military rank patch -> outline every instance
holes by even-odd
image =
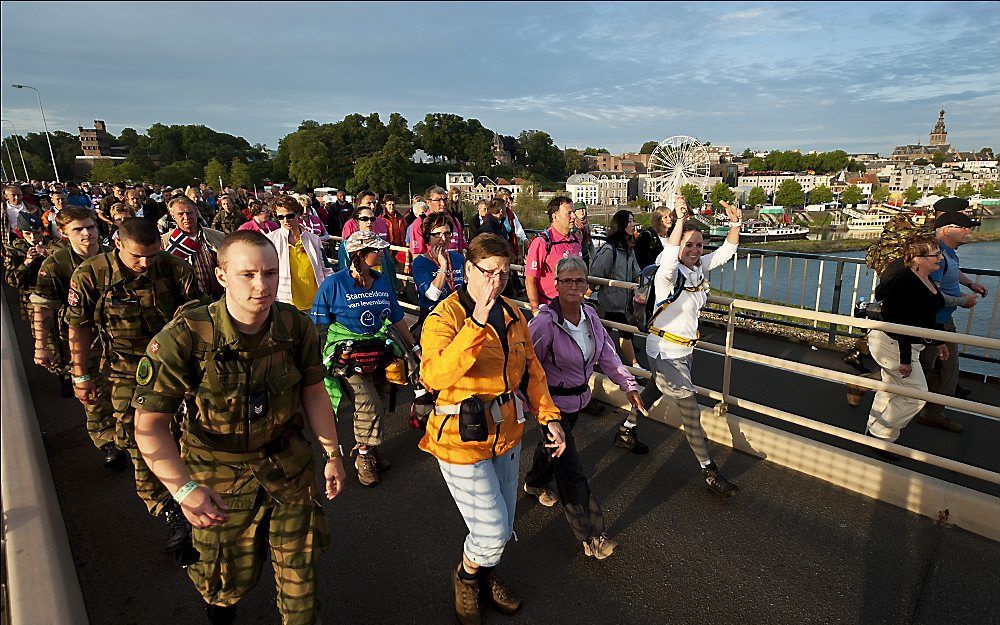
[[[48,275],[48,273],[44,270],[39,270],[38,275],[40,277],[47,277]]]
[[[147,385],[152,381],[154,369],[152,362],[147,356],[143,356],[138,365],[136,371],[136,383],[141,386]]]
[[[79,305],[80,301],[80,296],[78,292],[74,288],[70,288],[68,292],[67,301],[70,306],[75,306]]]
[[[159,344],[156,340],[152,340],[154,341],[151,341],[148,347],[148,351],[152,354],[154,354],[158,353],[159,348]]]

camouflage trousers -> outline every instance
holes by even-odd
[[[88,372],[95,386],[97,394],[97,400],[95,404],[89,405],[83,405],[86,417],[86,429],[89,436],[97,448],[101,448],[104,444],[116,442],[116,420],[111,398],[111,391],[108,379],[101,373],[99,363],[95,366],[92,362]]]
[[[135,474],[136,491],[152,516],[157,516],[162,512],[165,504],[171,500],[170,494],[149,468],[138,449],[135,439],[135,410],[131,405],[136,385],[135,374],[127,375],[117,370],[110,373],[111,393],[111,402],[116,423],[115,440],[117,446],[128,451],[133,463]]]
[[[283,625],[309,625],[319,622],[319,608],[316,565],[320,554],[330,543],[325,513],[314,498],[316,492],[311,452],[304,440],[295,445],[305,445],[305,452],[298,450],[277,459],[271,458],[245,462],[240,458],[220,458],[212,452],[185,450],[184,458],[193,480],[218,492],[229,507],[228,520],[221,526],[193,530],[192,540],[201,557],[198,562],[188,567],[188,575],[206,603],[233,606],[257,584],[269,551],[274,573],[278,609]]]

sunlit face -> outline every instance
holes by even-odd
[[[679,259],[681,263],[690,268],[695,267],[703,253],[704,243],[702,234],[696,230],[691,230],[684,234],[681,243],[681,247],[679,255]]]
[[[233,207],[233,203],[232,199],[228,196],[224,196],[219,199],[219,203],[220,209],[227,212],[231,211]]]
[[[586,208],[578,208],[573,210],[573,223],[575,227],[580,228],[584,228],[587,223],[588,217]]]
[[[356,219],[360,231],[372,231],[373,229],[375,218],[374,212],[369,208],[359,209]]]
[[[302,209],[308,209],[310,205],[310,201],[308,196],[302,196],[297,198],[298,204],[304,208]]]
[[[231,314],[239,310],[251,316],[258,315],[268,310],[276,298],[279,276],[278,255],[273,246],[256,246],[244,244],[235,244],[227,249],[220,267],[215,268],[215,273],[219,282],[226,290],[226,302]]]
[[[170,215],[179,228],[185,232],[191,233],[195,231],[198,225],[199,210],[189,202],[181,201],[173,203],[170,211]]]
[[[564,202],[552,216],[552,226],[558,230],[564,232],[568,231],[570,229],[573,216],[573,209],[572,204],[568,202]]]
[[[388,212],[394,212],[395,206],[395,201],[391,200],[389,200],[385,202],[385,207]]]
[[[913,259],[913,266],[923,274],[926,275],[938,270],[944,255],[939,246],[931,247],[925,254],[917,256]]]
[[[186,191],[185,195],[193,201],[197,202],[200,198],[199,189],[191,188]]]
[[[465,272],[467,279],[468,289],[470,293],[479,293],[487,279],[488,274],[500,278],[500,290],[502,291],[510,275],[510,263],[508,259],[501,256],[496,256],[479,260],[474,262],[470,260],[466,262]]]
[[[374,196],[368,195],[360,200],[358,206],[361,207],[368,207],[374,209],[376,204]]]
[[[117,210],[116,211],[112,211],[111,216],[113,222],[118,225],[127,218],[134,216],[131,212],[127,211]]]
[[[634,235],[636,228],[636,224],[634,216],[630,214],[629,220],[626,227],[626,233],[630,236]]]
[[[131,189],[126,192],[125,198],[125,202],[132,210],[137,212],[142,206],[142,193],[135,189]]]
[[[565,304],[571,308],[576,307],[580,305],[586,292],[588,287],[587,276],[582,270],[576,269],[571,269],[566,271],[561,272],[556,280],[556,286],[559,296],[560,302]]]
[[[18,188],[10,187],[4,190],[4,199],[11,205],[16,206],[21,204],[23,197],[22,192]]]
[[[361,257],[364,263],[370,268],[377,268],[381,266],[382,256],[382,250],[367,249],[362,251],[362,255]]]
[[[88,218],[69,222],[61,231],[66,238],[70,241],[72,247],[76,250],[80,251],[89,249],[92,245],[96,245],[98,241],[98,229],[95,222],[92,218]]]
[[[67,205],[64,194],[59,193],[54,193],[49,196],[51,201],[53,205],[57,211],[63,209]]]
[[[287,230],[293,230],[300,227],[300,221],[298,213],[282,206],[277,208],[274,213],[274,218],[281,226]]]
[[[426,201],[428,206],[427,212],[431,214],[440,213],[444,212],[446,207],[446,195],[439,193],[431,193]]]
[[[34,246],[42,243],[44,236],[43,232],[40,228],[39,230],[25,230],[21,232],[23,239],[30,246]]]
[[[119,238],[116,242],[119,258],[126,267],[137,274],[143,274],[147,272],[149,268],[156,260],[161,249],[161,243],[158,241],[151,245],[147,246],[140,245],[136,242]]]
[[[485,218],[488,212],[488,205],[484,202],[480,202],[477,206],[477,211],[480,218]]]

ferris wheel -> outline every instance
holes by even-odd
[[[696,138],[680,135],[670,137],[660,142],[651,154],[647,167],[647,171],[650,177],[648,182],[664,206],[673,206],[673,198],[677,189],[687,184],[694,184],[703,192],[707,184],[710,172],[710,163],[707,149]]]

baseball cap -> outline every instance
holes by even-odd
[[[972,228],[980,225],[980,222],[972,219],[964,213],[960,212],[949,211],[941,214],[935,219],[934,224],[935,229],[947,226],[955,226],[963,228]]]
[[[372,249],[381,250],[389,247],[389,243],[384,240],[375,231],[357,231],[349,236],[345,242],[347,254],[351,254],[364,249]]]
[[[585,210],[587,209],[587,205],[583,202],[576,202],[572,204],[572,207],[574,211],[579,210]]]
[[[936,212],[961,211],[968,209],[970,205],[969,200],[957,197],[947,197],[937,200],[934,204],[934,208]]]

